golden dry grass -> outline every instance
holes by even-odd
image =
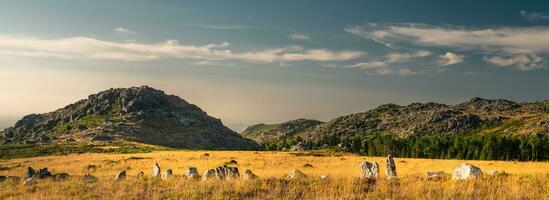
[[[326,154],[299,156],[286,152],[218,151],[163,151],[143,154],[91,154],[41,157],[0,161],[0,166],[20,166],[8,170],[0,171],[0,175],[11,175],[24,176],[27,166],[35,168],[47,167],[54,173],[66,172],[74,176],[70,180],[57,182],[47,180],[32,186],[27,186],[7,181],[0,183],[0,199],[549,199],[549,162],[470,161],[422,159],[407,159],[395,158],[399,179],[395,181],[388,181],[381,178],[374,184],[358,180],[360,172],[359,165],[362,161],[376,161],[381,164],[383,173],[385,162],[383,157],[366,157],[349,154]],[[232,181],[211,181],[205,182],[174,179],[165,181],[153,179],[136,180],[134,176],[142,170],[150,178],[153,163],[157,162],[164,169],[171,168],[176,175],[184,174],[188,166],[197,167],[201,173],[207,169],[216,167],[231,159],[237,160],[240,171],[250,169],[262,178],[255,181],[236,180]],[[485,177],[477,180],[457,181],[446,179],[439,181],[429,181],[424,178],[427,171],[443,171],[450,174],[454,167],[464,162],[476,165],[486,172],[493,170],[503,170],[512,175],[505,177]],[[97,169],[90,172],[100,180],[93,183],[87,183],[76,177],[88,172],[88,165],[96,165]],[[284,176],[294,169],[299,169],[310,177],[303,180],[283,180]],[[114,176],[122,169],[127,170],[128,180],[121,182],[114,182]],[[319,180],[319,175],[329,175],[329,180]],[[311,168],[302,167],[306,162],[314,166]],[[204,152],[211,155],[207,158],[203,157]]]

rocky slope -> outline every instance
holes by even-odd
[[[386,104],[365,112],[353,114],[336,118],[325,123],[320,123],[312,127],[306,126],[302,128],[292,129],[291,137],[300,137],[307,140],[316,140],[323,136],[335,136],[342,138],[372,134],[393,134],[403,138],[412,135],[472,134],[496,132],[507,134],[534,134],[538,133],[549,134],[549,99],[542,102],[524,103],[518,103],[502,99],[492,100],[474,98],[467,102],[454,105],[448,105],[436,103],[414,103],[404,106],[393,104]],[[285,132],[269,131],[256,128],[266,125],[254,125],[241,134],[261,143],[266,136],[275,135],[280,136]],[[276,131],[279,125],[274,125]]]
[[[245,137],[252,139],[259,143],[270,141],[274,141],[279,140],[302,134],[307,131],[311,131],[313,127],[322,123],[322,122],[316,120],[302,119],[298,119],[286,122],[277,124],[263,124],[263,123],[251,126],[245,129],[241,134]]]
[[[146,86],[138,87],[111,89],[89,96],[88,98],[49,113],[27,115],[20,120],[12,127],[6,129],[1,132],[0,140],[5,144],[54,143],[103,141],[122,140],[180,148],[199,149],[259,149],[258,145],[251,140],[245,138],[224,126],[220,120],[209,116],[198,107],[174,95],[167,95],[163,92]]]

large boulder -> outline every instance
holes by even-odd
[[[360,165],[361,170],[362,170],[361,174],[361,178],[366,179],[375,179],[378,177],[379,173],[379,166],[377,162],[362,162]]]
[[[481,177],[482,176],[482,172],[480,168],[477,167],[470,164],[464,163],[455,168],[452,175],[452,179],[457,180],[463,180]]]
[[[386,164],[387,162],[386,169],[386,174],[388,179],[396,178],[397,176],[396,165],[394,160],[392,156],[390,155],[388,155],[386,159]]]

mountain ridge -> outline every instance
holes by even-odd
[[[335,136],[341,139],[374,134],[392,134],[401,137],[406,137],[414,135],[474,134],[498,131],[505,134],[549,134],[549,100],[518,103],[503,99],[486,99],[475,97],[466,102],[450,105],[432,102],[422,103],[412,103],[408,105],[399,105],[391,103],[381,105],[373,109],[361,112],[338,117],[323,123],[318,124],[312,127],[307,127],[300,130],[293,130],[298,134],[293,134],[289,137],[279,132],[262,130],[254,131],[253,127],[261,124],[251,126],[240,134],[260,143],[267,142],[263,139],[268,135],[272,142],[289,139],[310,140],[316,141],[325,136]],[[270,130],[282,129],[281,125],[285,123],[271,124]]]

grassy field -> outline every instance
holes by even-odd
[[[385,158],[375,157],[365,157],[349,154],[321,152],[294,153],[288,152],[218,151],[161,151],[160,152],[129,154],[86,154],[13,159],[0,161],[0,175],[9,175],[24,176],[27,167],[39,168],[46,167],[54,173],[66,172],[74,177],[64,181],[46,180],[31,186],[25,186],[18,182],[5,181],[0,183],[0,199],[549,199],[549,162],[467,161],[455,160],[409,159],[395,158],[399,180],[387,181],[383,176],[374,184],[359,180],[360,170],[358,166],[363,161],[376,161],[381,164],[381,173],[385,170]],[[241,172],[248,168],[261,177],[259,180],[249,181],[240,180],[224,181],[194,181],[177,178],[169,180],[150,179],[153,163],[158,162],[162,169],[171,168],[177,176],[183,174],[188,166],[198,167],[200,173],[233,159],[237,161]],[[456,165],[465,162],[478,166],[485,172],[493,170],[503,170],[511,175],[503,177],[486,176],[477,180],[461,181],[453,181],[448,178],[438,181],[425,180],[426,171],[443,171],[450,174]],[[294,169],[299,169],[309,177],[302,180],[284,180],[285,175]],[[78,177],[88,172],[99,178],[97,182],[84,182]],[[115,183],[114,178],[119,171],[126,169],[129,179]],[[138,180],[133,177],[142,170],[148,178]],[[322,175],[329,175],[329,180],[318,179]],[[96,166],[94,170],[88,170],[90,165]],[[303,167],[309,163],[314,167]],[[211,156],[204,157],[205,152]]]

